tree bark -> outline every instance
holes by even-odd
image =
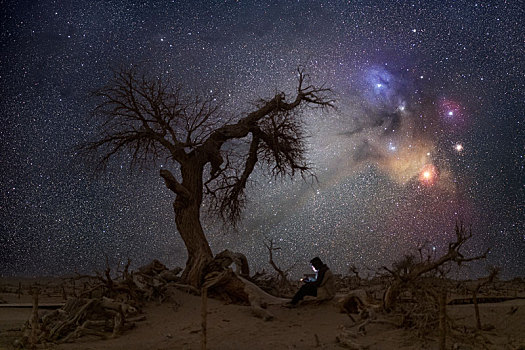
[[[383,309],[388,312],[392,310],[395,304],[403,286],[404,286],[403,282],[397,279],[387,288],[387,289],[384,294],[383,299]]]
[[[186,263],[186,267],[182,275],[182,280],[186,283],[195,287],[199,288],[202,282],[202,273],[207,264],[214,258],[208,242],[203,231],[200,220],[200,208],[202,203],[203,191],[203,163],[193,158],[181,165],[182,185],[183,191],[174,191],[177,195],[174,203],[175,219],[177,228],[186,247],[188,254],[188,258]],[[171,189],[167,182],[167,187]]]

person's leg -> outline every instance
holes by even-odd
[[[291,302],[291,304],[295,305],[296,304],[306,296],[308,295],[311,296],[317,296],[317,287],[314,286],[309,284],[304,284],[298,291],[294,296]]]

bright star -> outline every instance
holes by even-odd
[[[438,174],[437,168],[432,164],[426,164],[421,170],[419,176],[419,181],[423,184],[428,186],[432,186],[435,182],[437,180]]]
[[[390,141],[388,148],[390,151],[396,151],[397,149],[397,147],[391,142]]]

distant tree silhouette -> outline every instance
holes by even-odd
[[[174,208],[176,225],[187,249],[188,257],[182,277],[185,282],[194,286],[201,285],[203,270],[213,256],[201,224],[201,206],[207,197],[210,211],[220,216],[227,222],[236,224],[245,205],[245,189],[249,178],[257,164],[270,170],[271,176],[311,175],[311,169],[305,158],[305,139],[304,124],[300,115],[308,108],[324,108],[333,106],[330,89],[307,84],[308,77],[302,69],[298,69],[298,85],[293,99],[287,99],[283,91],[270,99],[262,99],[255,104],[254,110],[240,117],[229,117],[212,98],[204,98],[186,93],[181,86],[175,86],[165,79],[148,77],[132,69],[121,69],[115,72],[108,85],[97,90],[94,95],[101,100],[95,110],[94,116],[102,119],[100,133],[94,141],[85,144],[82,148],[91,154],[96,154],[100,165],[104,165],[117,153],[131,154],[133,164],[144,162],[168,164],[171,171],[164,167],[159,171],[167,188],[175,193]]]

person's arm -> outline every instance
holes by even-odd
[[[324,279],[325,273],[327,269],[320,269],[318,272],[316,281],[310,282],[310,284],[316,287],[319,287]]]

